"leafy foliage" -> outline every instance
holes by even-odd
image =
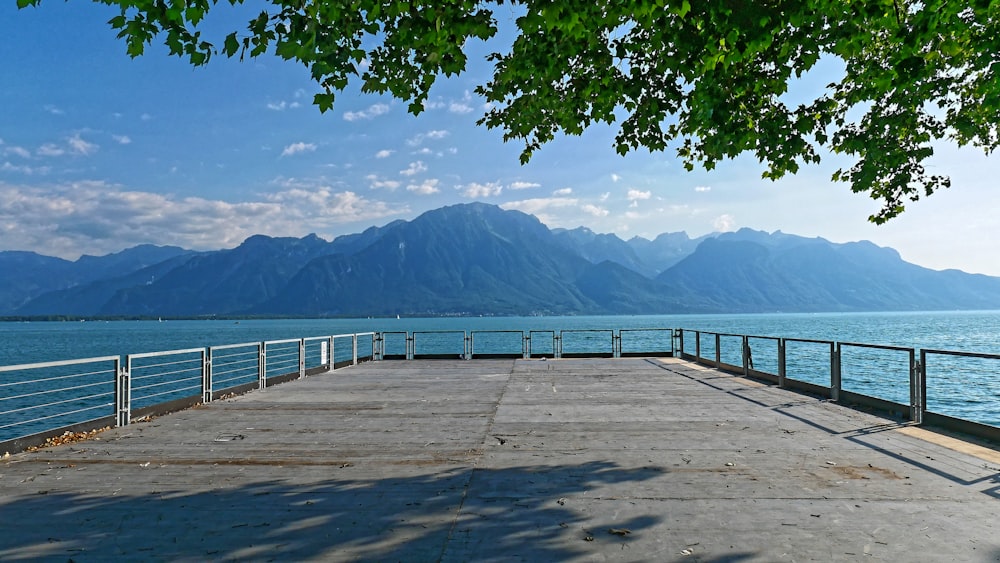
[[[492,38],[497,32],[497,13],[516,14],[516,36],[508,51],[491,54],[494,76],[476,91],[492,104],[479,123],[503,130],[505,140],[523,142],[522,162],[558,134],[579,134],[593,123],[620,124],[614,147],[621,155],[636,149],[675,150],[689,170],[698,165],[711,169],[721,160],[752,152],[766,167],[764,178],[778,179],[830,151],[855,157],[855,164],[832,175],[884,205],[871,219],[879,224],[903,212],[905,204],[950,184],[948,177],[927,172],[925,165],[937,140],[975,146],[988,153],[997,147],[1000,116],[1000,28],[1000,1],[951,2],[944,0],[646,0],[560,0],[501,0],[491,3],[468,0],[270,0],[243,32],[230,32],[218,46],[201,36],[200,25],[217,0],[98,0],[122,9],[109,23],[126,42],[128,54],[138,57],[155,38],[161,38],[172,53],[200,66],[217,53],[243,57],[270,53],[306,65],[322,90],[313,100],[322,112],[332,108],[336,93],[358,79],[364,92],[387,93],[409,103],[409,111],[418,115],[437,76],[459,74],[467,68],[466,42]],[[814,99],[799,104],[789,101],[788,86],[816,66],[823,57],[841,60],[845,73]],[[21,8],[42,0],[17,0]]]

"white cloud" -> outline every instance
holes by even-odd
[[[536,214],[554,208],[561,208],[578,205],[578,200],[574,198],[535,198],[504,203],[499,206],[509,210],[517,210],[531,214]]]
[[[585,204],[581,206],[581,210],[595,217],[604,217],[609,215],[609,211],[606,209],[595,205],[589,204]]]
[[[616,183],[621,180],[621,176],[615,173],[612,173],[611,176],[611,180]]]
[[[554,196],[561,197],[571,195],[573,191],[571,187],[565,187],[567,188],[562,188],[554,191],[552,195]]]
[[[148,121],[153,119],[152,115],[147,113],[143,113],[142,115],[141,113],[140,119],[143,121]]]
[[[633,188],[628,190],[627,195],[627,199],[633,201],[642,200],[646,200],[650,199],[652,195],[650,191],[641,191]]]
[[[43,175],[48,174],[51,170],[51,168],[46,166],[38,167],[34,167],[26,165],[15,165],[8,161],[1,166],[0,165],[0,170],[7,172],[14,172],[26,175]]]
[[[79,155],[86,156],[90,156],[99,150],[99,146],[96,144],[88,142],[81,138],[80,133],[76,133],[66,141],[71,150],[71,151]]]
[[[604,202],[608,200],[610,196],[610,192],[605,192],[600,195],[599,200],[599,201]]]
[[[730,214],[724,214],[717,217],[713,220],[713,227],[716,231],[723,232],[727,232],[734,231],[736,226],[736,221],[734,216]]]
[[[434,101],[430,100],[423,101],[423,110],[434,110],[443,108],[447,105],[443,101],[439,100]]]
[[[374,174],[368,174],[365,178],[369,183],[370,189],[385,189],[392,191],[398,188],[402,184],[399,181],[383,179]]]
[[[132,141],[130,137],[126,135],[112,135],[113,139],[120,144],[125,145],[130,144]]]
[[[38,148],[36,152],[39,156],[49,156],[53,157],[60,156],[64,155],[66,151],[62,148],[52,143],[45,143]]]
[[[389,112],[390,108],[387,104],[376,103],[361,111],[355,112],[345,112],[343,115],[343,119],[350,122],[361,120],[369,120]]]
[[[696,186],[693,191],[697,192],[702,193],[711,191],[712,188],[709,186]]]
[[[282,111],[286,109],[289,105],[284,101],[280,101],[278,102],[268,102],[266,105],[267,109],[275,111]]]
[[[384,149],[379,151],[375,154],[375,158],[380,159],[388,158],[390,156],[395,152],[392,150]]]
[[[304,152],[313,152],[318,148],[314,143],[297,142],[289,145],[284,148],[281,154],[282,157]]]
[[[32,154],[28,150],[22,147],[18,146],[5,146],[2,152],[6,155],[12,154],[19,157],[24,158],[30,158]]]
[[[432,130],[425,133],[418,134],[406,140],[406,144],[412,147],[417,147],[423,144],[425,140],[438,140],[443,139],[449,135],[448,130]]]
[[[503,189],[501,184],[497,182],[492,182],[483,184],[474,182],[457,188],[461,190],[464,197],[474,199],[499,196]]]
[[[309,233],[336,229],[340,225],[373,221],[377,219],[410,212],[408,207],[365,198],[349,190],[337,190],[322,184],[285,190],[266,196],[263,200],[231,202],[194,197],[182,197],[127,190],[117,185],[92,181],[77,182],[45,188],[18,186],[0,183],[0,227],[4,249],[27,248],[44,254],[73,259],[84,253],[98,255],[116,251],[142,243],[173,244],[192,249],[215,249],[234,246],[250,235],[261,233],[264,225],[271,236],[303,236]]]
[[[508,189],[513,190],[519,190],[535,188],[541,187],[541,184],[530,182],[519,181],[515,181],[508,185]]]
[[[44,106],[45,111],[49,112],[50,114],[57,115],[64,115],[65,111],[53,105],[49,104]]]
[[[440,182],[436,179],[428,179],[418,184],[409,184],[406,189],[409,191],[422,195],[429,195],[437,193],[440,191],[436,185]]]
[[[450,113],[461,114],[465,114],[473,112],[473,107],[463,102],[451,102],[448,109]]]
[[[417,161],[415,162],[411,162],[407,168],[400,171],[400,174],[406,176],[413,176],[419,173],[427,171],[427,166],[421,161]]]

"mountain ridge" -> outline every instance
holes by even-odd
[[[0,251],[0,315],[153,316],[255,315],[288,316],[630,314],[981,309],[1000,308],[1000,278],[952,270],[936,271],[903,261],[896,250],[864,241],[846,243],[748,229],[693,238],[684,233],[663,233],[652,240],[636,237],[627,240],[585,229],[549,229],[534,216],[478,202],[444,207],[427,212],[410,221],[399,220],[327,241],[313,234],[301,238],[254,235],[235,248],[205,252],[144,245],[103,257],[85,257],[73,262],[26,252]]]

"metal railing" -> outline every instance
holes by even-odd
[[[725,371],[767,380],[785,388],[806,392],[851,406],[873,409],[920,424],[927,424],[1000,442],[1000,414],[995,407],[1000,390],[1000,354],[935,350],[876,344],[744,335],[677,329],[677,356]],[[973,412],[962,417],[956,414],[956,405],[962,405],[964,412]],[[967,403],[981,404],[983,408],[970,411]],[[689,348],[692,341],[695,349],[693,354]]]
[[[376,333],[363,333],[258,342],[126,355],[124,364],[119,356],[111,356],[0,367],[0,452],[23,450],[58,435],[112,425],[123,426],[140,417],[168,412],[211,401],[227,395],[263,388],[286,381],[375,359],[376,351]]]
[[[749,335],[680,329],[540,330],[373,332],[258,342],[127,355],[124,362],[117,356],[0,367],[0,452],[22,450],[59,434],[108,425],[126,425],[139,417],[173,410],[371,360],[420,359],[542,358],[675,356],[740,375],[752,377],[849,405],[875,409],[912,421],[930,424],[1000,441],[1000,415],[995,407],[1000,391],[1000,355],[821,340]]]

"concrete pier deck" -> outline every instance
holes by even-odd
[[[0,462],[0,560],[103,561],[308,560],[365,561],[1000,561],[1000,454],[840,406],[675,359],[570,359],[558,360],[393,361],[369,363],[303,379],[105,432],[98,439],[14,455]]]

